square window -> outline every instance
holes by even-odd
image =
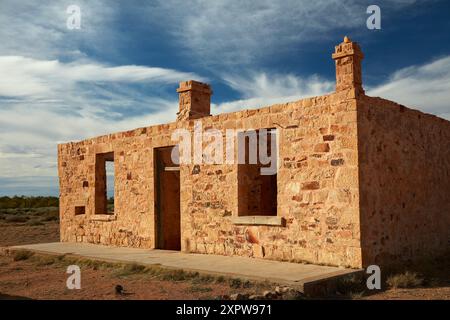
[[[277,216],[277,167],[276,163],[277,159],[276,130],[274,129],[246,131],[238,134],[238,216]],[[269,168],[276,168],[272,172]]]
[[[81,215],[85,214],[85,206],[75,206],[75,215]]]

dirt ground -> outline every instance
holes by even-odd
[[[235,293],[248,294],[261,294],[266,290],[274,290],[273,286],[242,281],[238,279],[190,277],[186,277],[175,274],[143,273],[138,270],[122,271],[123,266],[106,266],[101,263],[88,264],[84,263],[81,267],[81,290],[69,290],[66,286],[67,275],[66,270],[69,261],[60,260],[53,258],[43,258],[39,255],[35,255],[29,258],[15,261],[13,255],[2,253],[0,257],[0,299],[179,299],[183,300],[210,299],[219,299],[224,295],[230,295]],[[369,292],[361,293],[356,290],[333,296],[333,298],[342,299],[394,300],[405,299],[423,300],[440,299],[450,300],[450,286],[449,267],[447,259],[443,264],[432,266],[433,272],[427,271],[422,273],[432,278],[433,282],[426,282],[414,288],[399,288],[386,290],[376,293]],[[59,241],[59,225],[57,221],[48,221],[42,224],[32,225],[26,223],[10,222],[3,220],[0,224],[0,247],[23,244],[51,242]],[[115,289],[116,285],[121,285],[124,289],[124,294],[116,294]]]
[[[22,223],[8,223],[0,222],[0,246],[7,246],[29,244],[40,243],[55,242],[59,242],[59,223],[56,221],[46,222],[44,225],[37,225],[33,226]]]
[[[261,293],[267,288],[263,285],[257,285],[237,279],[206,279],[197,277],[182,279],[178,276],[157,275],[133,273],[123,276],[117,266],[104,268],[101,264],[92,266],[81,266],[81,290],[69,290],[66,286],[66,281],[69,275],[66,273],[67,263],[49,263],[33,257],[25,260],[15,261],[12,256],[0,253],[0,299],[62,299],[66,300],[75,299],[165,299],[180,299],[185,300],[208,299],[215,299],[224,295],[230,295],[234,293],[249,294]],[[52,242],[59,241],[59,223],[55,221],[49,221],[39,225],[32,225],[25,223],[0,221],[0,247],[25,244]],[[116,285],[121,285],[124,289],[124,294],[116,294],[115,289]],[[169,279],[163,281],[161,277]]]
[[[53,242],[59,241],[59,209],[56,207],[43,207],[41,208],[27,208],[5,209],[0,209],[0,246],[6,246],[27,244]]]
[[[196,277],[192,279],[168,280],[161,280],[159,276],[136,273],[127,275],[120,275],[115,268],[98,269],[98,267],[81,266],[81,290],[68,290],[66,284],[68,276],[66,266],[62,264],[45,265],[45,263],[30,259],[23,261],[13,261],[12,256],[0,255],[0,299],[61,299],[65,300],[78,299],[148,299],[152,300],[167,299],[194,299],[213,299],[226,294],[237,293],[255,293],[255,287],[249,288],[241,288],[230,288],[230,283],[224,280],[221,284],[211,279],[203,280]],[[118,284],[124,288],[123,294],[117,294],[114,289]]]
[[[420,288],[400,289],[393,289],[389,290],[376,294],[369,296],[361,298],[367,300],[450,300],[450,286],[445,287]]]

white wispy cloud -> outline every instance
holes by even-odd
[[[56,145],[61,142],[81,139],[102,134],[135,128],[152,124],[169,122],[175,119],[177,106],[176,94],[165,95],[163,89],[169,85],[174,87],[180,81],[192,78],[201,79],[199,75],[167,69],[143,66],[108,66],[93,62],[79,62],[63,63],[57,60],[41,60],[16,56],[0,56],[0,74],[8,74],[0,80],[0,176],[6,177],[29,176],[51,176],[56,174]],[[135,85],[144,86],[142,90],[136,89]]]
[[[211,1],[203,0],[184,1],[180,0],[159,0],[145,7],[145,14],[149,17],[149,21],[156,21],[163,24],[171,37],[173,37],[179,47],[184,49],[183,52],[208,65],[219,67],[248,63],[256,63],[262,60],[269,60],[282,57],[286,52],[297,52],[310,44],[329,39],[335,35],[336,30],[348,30],[352,28],[354,35],[365,30],[365,23],[367,18],[366,9],[369,4],[360,1],[340,0],[286,0],[282,1],[264,0],[248,0],[240,1],[218,0]],[[401,9],[419,1],[411,0],[402,1],[379,1],[383,7],[383,17],[387,17]]]
[[[334,81],[327,80],[315,75],[305,78],[292,74],[273,74],[269,75],[264,72],[256,72],[246,76],[226,75],[222,78],[233,89],[240,93],[241,99],[227,102],[212,106],[213,113],[231,112],[243,109],[251,109],[278,103],[282,103],[296,100],[307,97],[320,95],[334,90]]]
[[[0,6],[0,19],[1,23],[0,34],[1,43],[0,48],[0,55],[18,55],[48,60],[63,57],[71,59],[81,59],[86,57],[85,48],[92,52],[100,52],[107,49],[109,54],[113,54],[115,49],[114,43],[120,38],[115,26],[114,26],[119,12],[116,7],[111,1],[103,0],[94,1],[78,0],[74,3],[62,0],[54,0],[37,2],[32,0],[2,0]],[[69,30],[66,25],[66,21],[69,16],[66,11],[67,7],[72,4],[77,4],[81,9],[81,30]]]
[[[176,95],[166,95],[165,89],[175,87],[178,81],[201,77],[195,74],[164,68],[130,65],[110,65],[107,59],[118,55],[117,45],[124,36],[117,26],[121,4],[104,0],[94,1],[80,0],[75,3],[81,8],[81,30],[69,30],[66,26],[67,13],[66,9],[72,2],[54,0],[37,3],[31,0],[2,0],[0,6],[0,37],[2,41],[0,47],[0,152],[0,176],[9,187],[18,186],[18,191],[26,185],[33,186],[48,186],[56,175],[56,145],[61,142],[76,140],[107,133],[174,120],[177,107]],[[15,184],[19,180],[24,183]]]
[[[40,60],[18,56],[0,56],[0,72],[9,76],[0,78],[0,96],[15,97],[23,97],[30,96],[37,98],[49,99],[50,97],[61,98],[65,93],[60,91],[65,89],[66,95],[71,93],[66,91],[77,83],[85,82],[118,83],[153,82],[163,84],[175,83],[181,79],[202,78],[194,73],[179,72],[175,70],[153,67],[129,65],[125,66],[107,66],[97,63],[76,62],[66,63],[62,63],[57,60]]]
[[[74,141],[93,136],[161,123],[173,121],[176,115],[178,101],[168,102],[164,105],[160,105],[162,111],[150,113],[142,116],[128,117],[122,120],[107,119],[93,116],[82,116],[53,112],[53,110],[38,108],[31,108],[27,105],[19,104],[13,107],[0,109],[0,176],[5,177],[36,176],[55,176],[57,159],[56,154],[56,147],[59,142]],[[13,149],[16,145],[21,146],[21,150]]]
[[[391,75],[391,76],[386,82],[368,90],[367,94],[373,96],[378,96],[395,101],[404,105],[418,109],[425,112],[437,115],[444,118],[450,119],[450,56],[446,56],[422,65],[412,66],[399,70]]]
[[[374,87],[366,88],[366,94],[372,96],[379,96],[402,104],[406,106],[439,116],[450,120],[450,55],[423,64],[410,66],[392,73],[386,81]],[[270,74],[259,72],[246,77],[226,75],[222,78],[228,85],[240,93],[241,99],[221,103],[213,106],[213,113],[228,112],[259,107],[279,103],[298,100],[307,97],[320,95],[334,91],[335,80],[325,79],[317,75],[304,78],[291,74]]]

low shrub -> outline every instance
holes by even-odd
[[[232,288],[236,289],[241,287],[242,283],[241,279],[235,278],[231,278],[233,279],[229,279],[228,285],[229,283],[230,288]]]
[[[116,272],[115,275],[121,277],[133,275],[138,274],[142,274],[147,272],[147,270],[146,266],[135,263],[131,263],[133,264],[127,264],[123,265],[123,267]]]
[[[187,272],[183,270],[167,270],[169,271],[163,273],[161,278],[164,280],[169,281],[183,281],[191,279],[199,275],[197,274],[199,273],[193,273]]]
[[[59,261],[58,257],[56,256],[39,255],[35,255],[34,257],[33,255],[32,261],[36,263],[39,266],[45,266],[52,265]]]
[[[19,261],[26,260],[33,256],[34,253],[32,251],[26,250],[17,250],[13,252],[13,260],[15,261]]]
[[[390,288],[412,288],[421,286],[424,282],[424,280],[418,273],[406,271],[406,272],[400,274],[396,274],[388,277],[386,281]]]
[[[42,218],[42,221],[57,221],[59,218],[59,212],[55,211],[49,211],[51,212],[47,212]]]
[[[22,216],[18,215],[10,215],[12,216],[7,216],[5,219],[6,222],[19,223],[27,222],[28,221],[27,217]]]
[[[32,219],[28,221],[27,220],[26,224],[32,226],[37,226],[44,225],[44,223],[43,223],[38,219]]]

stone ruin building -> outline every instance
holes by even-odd
[[[179,93],[179,113],[175,122],[151,126],[58,145],[58,167],[60,182],[60,201],[61,241],[155,249],[178,250],[183,252],[254,257],[276,260],[361,268],[368,265],[400,263],[444,252],[450,245],[450,122],[379,97],[367,97],[362,86],[361,65],[363,55],[358,44],[345,38],[332,55],[336,68],[336,90],[329,94],[256,109],[215,115],[210,114],[211,86],[195,81],[180,82]],[[183,128],[192,131],[199,120],[203,128],[246,130],[277,128],[278,169],[275,175],[265,176],[258,174],[258,164],[175,163],[170,155],[176,145],[171,136],[175,129]],[[114,211],[108,212],[106,190],[107,178],[105,166],[109,163],[114,167]]]

